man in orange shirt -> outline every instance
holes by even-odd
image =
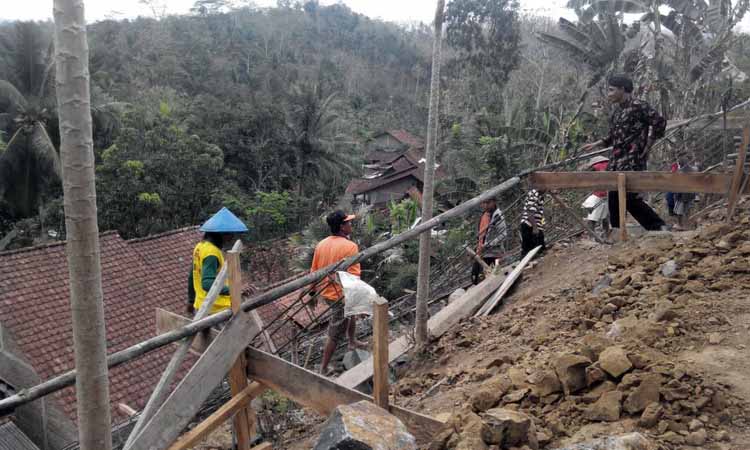
[[[328,370],[328,366],[339,341],[344,333],[348,335],[349,349],[362,348],[367,348],[367,344],[356,340],[356,320],[354,316],[346,318],[344,314],[344,298],[343,289],[336,279],[334,273],[321,281],[311,295],[320,295],[332,309],[327,334],[328,338],[324,349],[320,372],[325,375]],[[310,271],[314,272],[358,253],[358,246],[349,239],[352,232],[352,222],[356,216],[346,214],[339,209],[327,216],[326,220],[331,230],[331,235],[320,242],[316,246]],[[358,277],[362,274],[359,262],[347,268],[347,272]]]
[[[482,258],[487,265],[494,266],[501,257],[505,256],[505,241],[507,237],[507,228],[505,220],[501,210],[497,206],[496,198],[490,198],[480,203],[483,213],[480,219],[478,230],[478,240],[476,254]],[[478,284],[482,269],[479,262],[475,262],[472,269],[472,280],[474,284]]]

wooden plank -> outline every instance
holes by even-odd
[[[623,242],[627,241],[627,227],[626,223],[627,215],[627,205],[626,201],[627,197],[626,183],[630,181],[630,178],[626,179],[626,175],[623,173],[618,173],[617,181],[619,216],[620,240]]]
[[[505,279],[499,289],[475,315],[475,317],[480,316],[487,316],[492,312],[520,276],[523,270],[526,266],[534,257],[541,250],[541,246],[537,246],[528,253]]]
[[[140,435],[134,439],[131,447],[135,450],[148,450],[166,448],[176,440],[180,433],[194,417],[198,410],[229,370],[238,356],[249,344],[253,337],[246,332],[253,322],[248,312],[241,312],[230,319],[210,345],[149,422],[144,427]]]
[[[254,398],[262,394],[267,388],[259,383],[255,382],[250,384],[240,393],[234,396],[207,418],[191,430],[180,437],[175,443],[170,446],[168,450],[185,450],[193,447],[235,414],[238,411],[248,406]]]
[[[237,441],[237,446],[238,450],[249,450],[254,435],[256,419],[253,408],[243,408],[238,410],[233,420],[233,424]],[[242,284],[240,262],[240,252],[231,251],[227,253],[226,263],[228,267],[231,309],[235,316],[239,313],[242,301]],[[247,388],[246,363],[244,352],[240,352],[239,356],[230,370],[228,376],[230,386],[230,390],[233,397],[241,394]]]
[[[576,212],[575,212],[565,203],[559,197],[557,194],[550,192],[550,194],[554,201],[570,216],[583,228],[583,230],[597,242],[603,244],[607,243],[596,232],[588,227]]]
[[[327,416],[339,405],[350,404],[362,400],[373,401],[373,398],[360,392],[345,387],[327,378],[290,363],[282,359],[255,348],[249,347],[248,352],[249,358],[248,375],[284,396],[300,404],[313,409],[322,415]],[[422,442],[427,442],[446,428],[446,424],[433,418],[391,404],[389,409],[390,413],[399,418],[416,438]]]
[[[491,275],[478,285],[470,289],[460,298],[451,303],[441,310],[428,320],[428,330],[431,336],[438,338],[462,319],[471,315],[502,284],[506,276],[511,270],[511,266],[506,266],[495,275]],[[371,357],[343,373],[335,381],[348,388],[355,388],[373,376],[373,358]],[[406,353],[412,347],[407,337],[403,336],[390,343],[388,349],[389,363]]]
[[[171,331],[185,324],[181,316],[172,313],[164,314],[166,310],[159,308],[157,308],[155,312],[156,318],[156,331],[157,335],[163,332],[159,330],[166,330]],[[202,332],[196,334],[191,344],[191,349],[200,353],[201,353],[207,349],[211,341],[208,331],[207,329]]]
[[[270,388],[307,407],[314,409],[324,415],[328,415],[337,406],[364,400],[373,401],[373,398],[293,364],[261,350],[249,346],[247,350],[248,360],[248,375],[262,385],[266,389]],[[389,409],[391,413],[400,418],[409,429],[416,437],[428,439],[443,430],[446,424],[435,419],[391,404]],[[161,310],[160,314],[172,315],[175,323],[179,320],[186,324],[190,320],[168,311]],[[222,338],[213,329],[214,338]]]
[[[682,192],[726,194],[730,188],[731,180],[731,175],[724,173],[681,173],[659,172],[627,172],[628,192]],[[615,191],[617,187],[617,177],[619,172],[605,172],[535,172],[529,175],[529,183],[531,187],[540,190],[551,190],[564,189],[592,191],[597,190]]]
[[[730,223],[734,214],[737,202],[740,192],[740,188],[744,171],[744,165],[746,158],[747,149],[750,144],[750,126],[746,125],[743,129],[743,135],[742,142],[738,151],[738,157],[732,179],[731,186],[728,192],[728,208],[727,221]]]
[[[252,448],[251,450],[272,450],[273,448],[272,444],[268,442],[264,442]]]
[[[385,299],[380,298],[373,306],[373,357],[374,363],[373,386],[373,395],[375,403],[384,409],[388,409],[389,401],[389,382],[388,378],[389,372],[388,348],[389,344],[389,330],[388,326],[389,320],[388,311],[389,305]]]

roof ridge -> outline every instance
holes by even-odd
[[[192,230],[199,228],[198,224],[193,226],[190,226],[163,232],[138,238],[135,238],[126,240],[127,244],[141,242],[155,239]]]
[[[47,248],[65,245],[67,243],[67,239],[63,241],[59,241],[48,243],[40,244],[36,245],[12,250],[2,251],[0,252],[0,256],[4,256],[36,251]],[[115,230],[110,230],[103,232],[99,233],[99,238],[103,237],[113,235],[119,236],[119,233]]]

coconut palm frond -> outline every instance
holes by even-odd
[[[604,17],[613,16],[619,13],[623,13],[628,14],[632,13],[643,14],[650,10],[648,4],[634,0],[595,0],[588,3],[588,6],[583,9],[580,14],[581,21],[585,22],[589,22],[593,20],[598,16]]]
[[[709,6],[708,4],[701,0],[665,0],[664,3],[678,13],[691,20],[698,20],[702,17],[704,12]]]
[[[0,107],[3,107],[24,110],[27,108],[28,104],[27,100],[15,86],[6,80],[0,80]]]
[[[589,46],[591,42],[590,36],[586,33],[580,29],[578,25],[561,17],[558,21],[558,25],[563,33],[569,38],[570,38],[581,45],[585,47]]]
[[[543,42],[558,48],[570,54],[575,59],[582,61],[586,61],[590,60],[590,56],[586,48],[581,46],[578,44],[570,41],[563,37],[548,33],[539,33],[538,38]]]
[[[39,162],[44,164],[51,168],[54,174],[60,179],[62,178],[61,169],[61,163],[59,155],[52,142],[46,130],[42,124],[38,122],[36,122],[32,131],[29,150],[31,150]]]
[[[701,78],[709,67],[718,63],[723,60],[726,50],[724,43],[719,43],[707,51],[690,69],[690,78],[691,82],[694,82]]]

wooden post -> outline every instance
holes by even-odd
[[[233,421],[238,445],[238,450],[249,450],[255,429],[255,425],[256,419],[254,410],[250,406],[239,410],[235,416]],[[231,305],[232,311],[235,315],[240,311],[242,300],[242,287],[240,261],[240,253],[237,251],[229,251],[227,254],[227,263],[229,276]],[[245,353],[241,352],[229,373],[229,380],[231,391],[233,397],[241,395],[247,387],[247,366]]]
[[[621,242],[627,241],[626,216],[627,215],[626,200],[626,175],[623,173],[618,173],[618,179],[617,177],[618,185],[619,215],[620,237]]]
[[[744,174],[744,167],[748,145],[750,145],[750,126],[746,125],[743,129],[743,137],[741,146],[738,150],[738,155],[728,197],[728,205],[727,222],[731,222],[732,218],[734,214],[738,198],[740,194],[741,181]]]
[[[240,394],[234,396],[211,415],[195,427],[185,434],[180,437],[177,441],[170,446],[168,450],[185,450],[195,447],[199,442],[216,429],[238,411],[247,407],[254,397],[266,390],[266,387],[258,383],[252,383],[245,388]]]
[[[382,408],[388,410],[389,402],[389,390],[388,377],[389,359],[388,350],[389,346],[388,311],[389,303],[381,297],[373,306],[374,313],[373,318],[373,356],[374,362],[373,385],[373,397],[376,404]]]

